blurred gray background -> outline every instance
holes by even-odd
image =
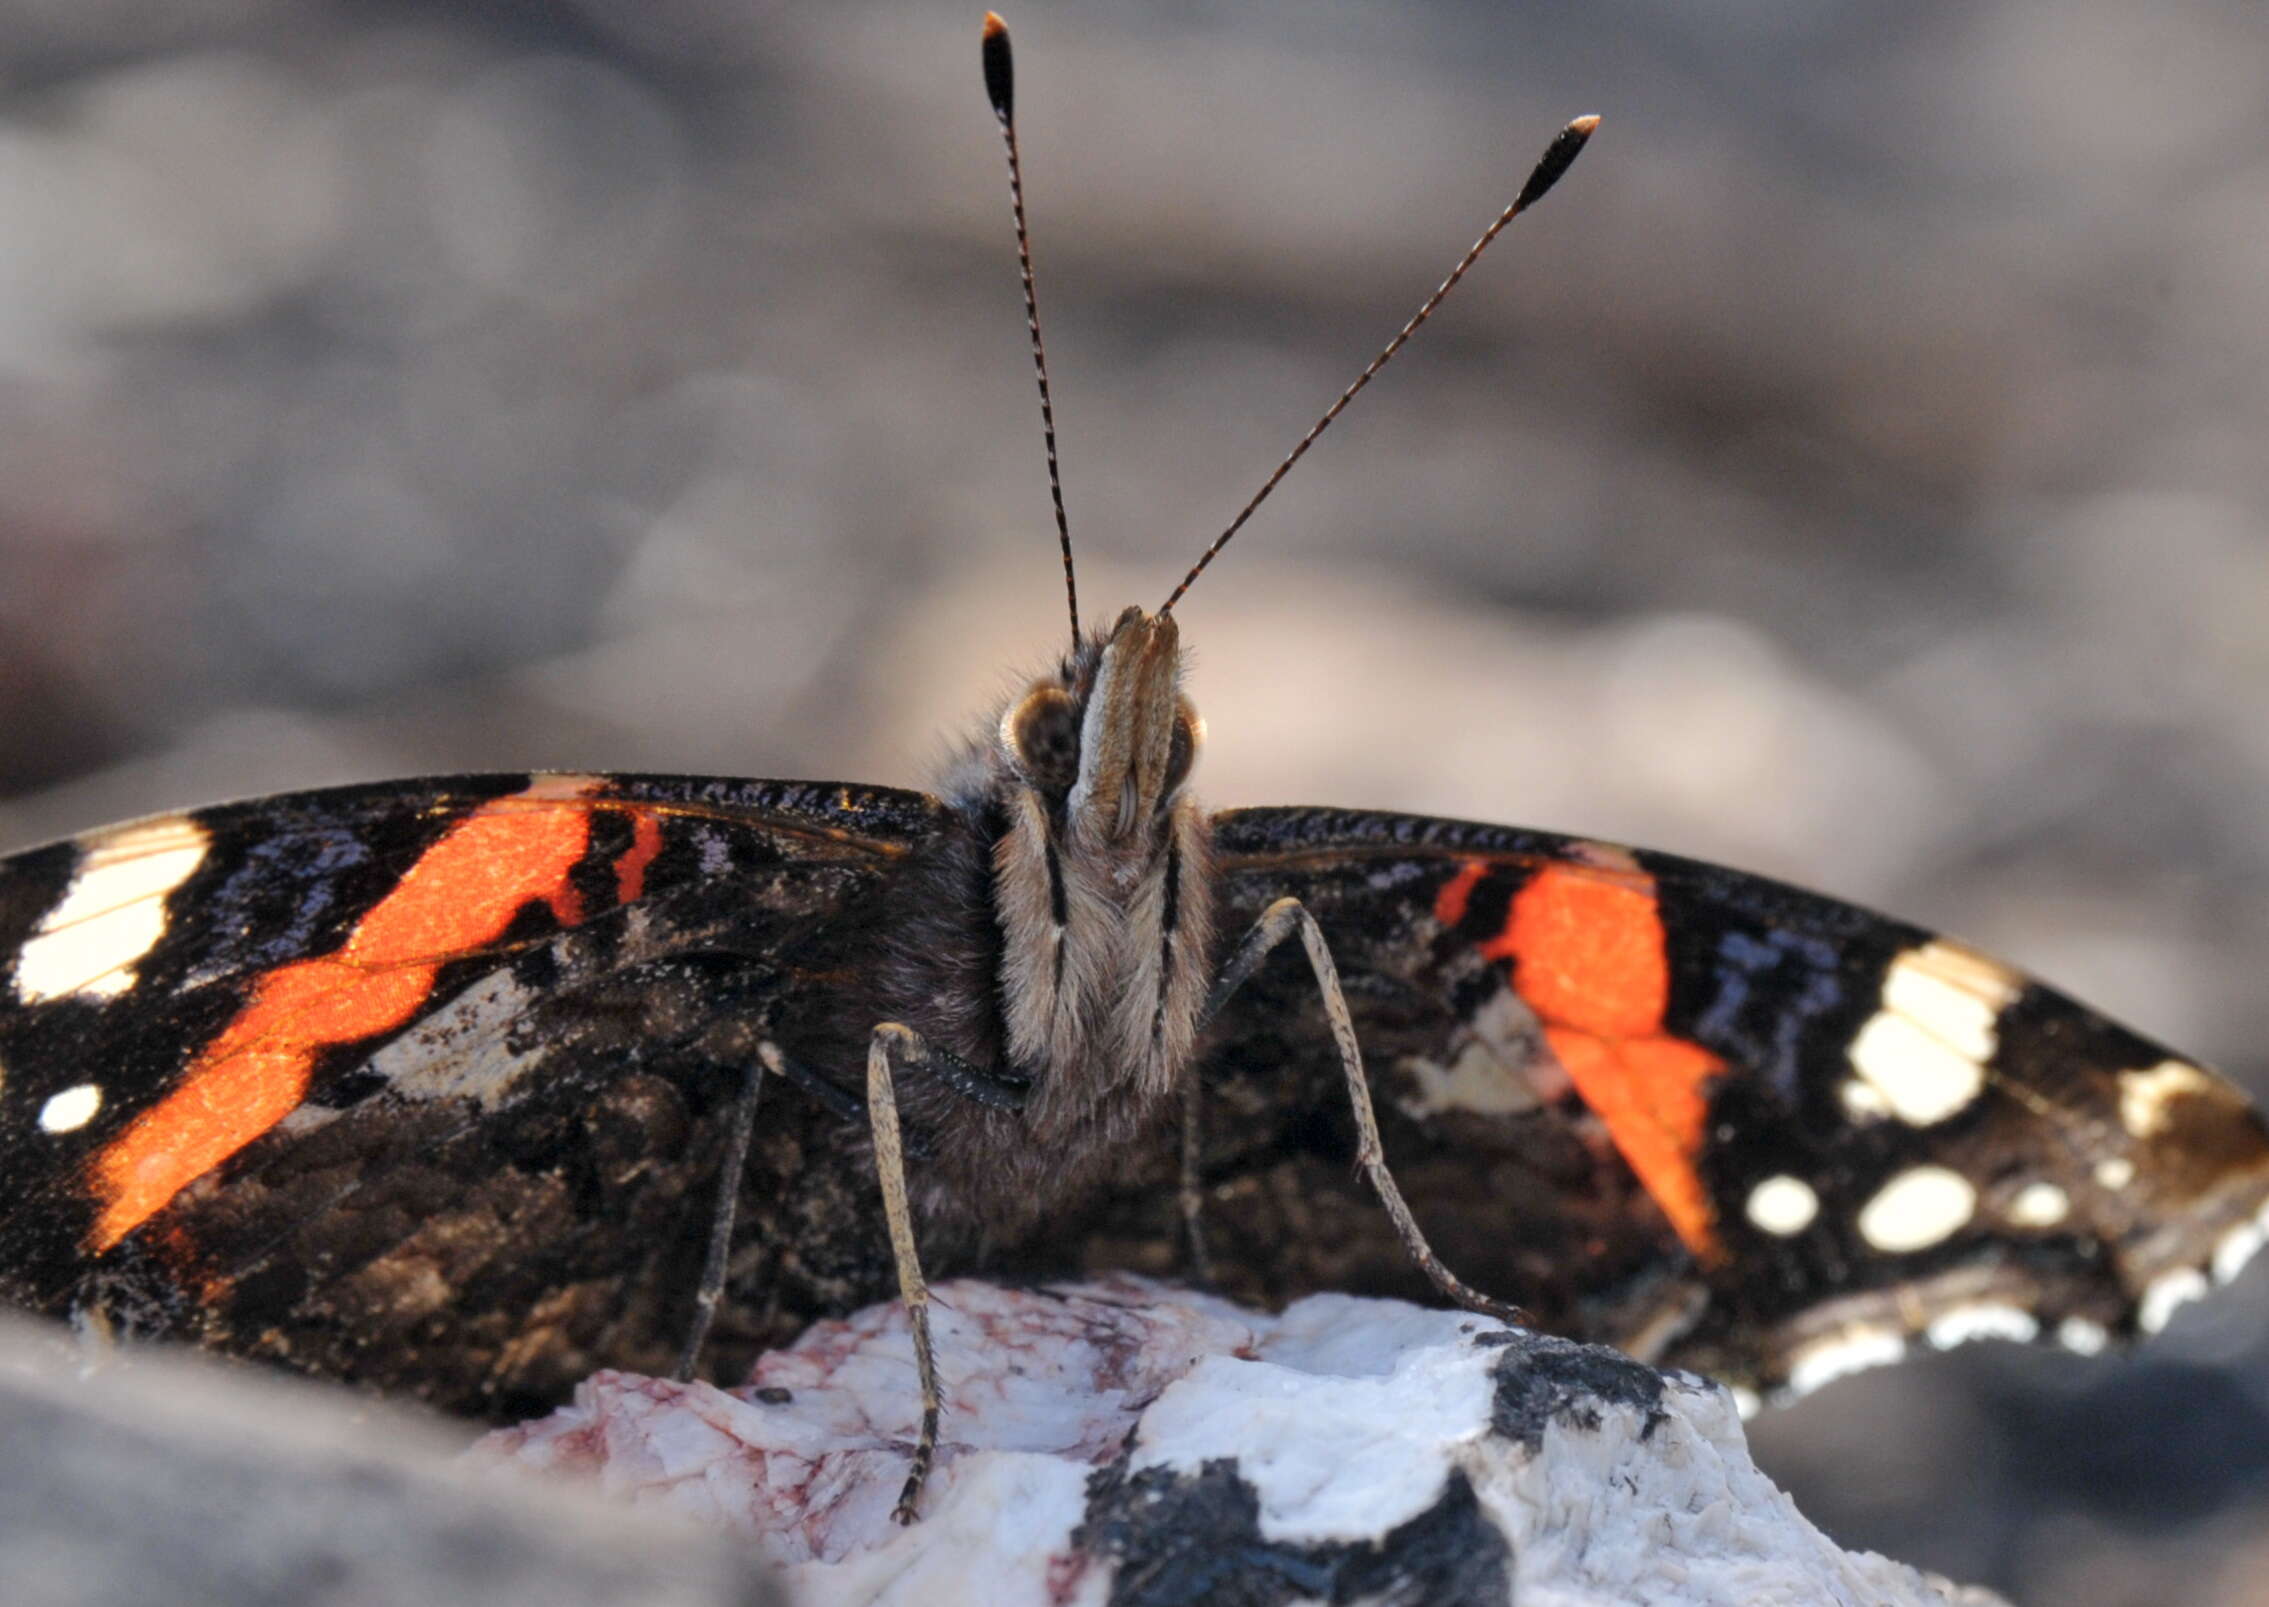
[[[2269,1075],[2269,20],[2252,0],[1369,5],[1045,5],[1013,12],[1030,198],[1088,612],[1155,603],[1298,434],[1430,288],[1572,114],[1607,118],[1585,159],[1307,461],[1181,610],[1213,739],[1200,773],[1210,801],[1360,803],[1618,836],[1785,876],[1981,941],[2250,1083]],[[0,850],[153,808],[352,778],[538,765],[919,781],[954,723],[1056,646],[1064,629],[996,135],[976,78],[977,5],[675,0],[5,0],[0,5]],[[2134,1360],[1984,1348],[1850,1381],[1756,1427],[1764,1462],[1836,1537],[2056,1605],[2269,1603],[2269,1275],[2257,1272]]]

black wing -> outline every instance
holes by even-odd
[[[143,821],[0,860],[0,1296],[37,1310],[79,1315],[421,1395],[447,1408],[505,1414],[551,1398],[597,1364],[663,1368],[686,1332],[727,1110],[764,1024],[826,985],[874,893],[938,829],[940,806],[920,794],[816,784],[663,778],[514,775],[423,780],[281,796]],[[889,1283],[864,1179],[827,1166],[856,1102],[792,1096],[768,1101],[748,1179],[736,1289],[756,1292],[734,1350],[795,1331],[811,1314],[879,1294]]]
[[[1548,1326],[1771,1391],[1805,1388],[1851,1366],[1896,1357],[1917,1335],[1945,1344],[1981,1334],[2055,1337],[2082,1349],[2161,1324],[2172,1307],[2234,1271],[2260,1242],[2269,1182],[2269,1131],[2231,1084],[1982,955],[1920,929],[1780,884],[1683,859],[1514,829],[1342,811],[1261,809],[1223,814],[1216,825],[1226,935],[1288,893],[1309,904],[1329,934],[1367,1055],[1390,1163],[1437,1250],[1468,1281],[1532,1308]],[[1316,1287],[1419,1288],[1384,1221],[1353,1179],[1338,1075],[1303,958],[1289,945],[1223,1016],[1206,1064],[1214,1219],[1231,1263],[1278,1295]]]

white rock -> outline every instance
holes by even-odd
[[[483,1457],[593,1479],[625,1501],[740,1531],[780,1563],[804,1607],[881,1603],[949,1607],[1064,1607],[1127,1599],[1158,1607],[1216,1599],[1519,1602],[1526,1607],[1628,1607],[1632,1604],[1985,1604],[1996,1599],[1830,1543],[1751,1462],[1731,1395],[1693,1375],[1656,1373],[1614,1352],[1520,1332],[1465,1314],[1324,1294],[1270,1317],[1126,1276],[1029,1292],[964,1281],[939,1287],[934,1315],[947,1401],[941,1456],[913,1528],[890,1523],[918,1410],[904,1316],[894,1305],[814,1327],[793,1348],[765,1356],[739,1391],[601,1372],[554,1416],[489,1436]]]

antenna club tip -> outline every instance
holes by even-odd
[[[1568,123],[1553,139],[1529,176],[1511,209],[1513,213],[1525,210],[1542,199],[1568,170],[1600,122],[1599,116],[1587,114]]]
[[[1005,125],[1013,121],[1014,77],[1009,36],[1006,24],[997,13],[987,12],[981,32],[981,56],[984,80],[988,99],[998,119]]]

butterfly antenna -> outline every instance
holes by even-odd
[[[1080,629],[1074,562],[1062,489],[1052,398],[1037,308],[1034,270],[1025,208],[1018,141],[1014,121],[1014,81],[1012,51],[1007,26],[997,13],[987,12],[982,26],[981,53],[986,92],[1002,131],[1008,161],[1012,209],[1025,307],[1041,406],[1048,481],[1062,557],[1073,648],[1078,648]]]
[[[1498,215],[1413,316],[1306,433],[1220,535],[1209,546],[1160,608],[1159,615],[1166,615],[1326,429],[1427,320],[1488,247],[1513,219],[1537,203],[1568,170],[1601,120],[1594,114],[1575,119],[1558,133],[1532,171],[1515,200]]]

